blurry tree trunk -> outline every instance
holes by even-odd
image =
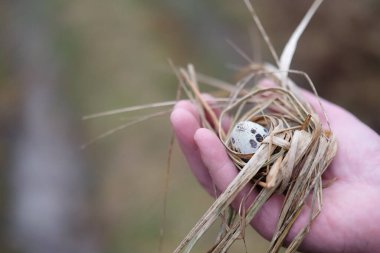
[[[84,165],[80,155],[79,144],[75,139],[74,127],[61,92],[64,84],[64,79],[61,71],[60,64],[54,44],[55,40],[54,20],[55,14],[52,10],[57,1],[31,0],[7,0],[1,3],[4,24],[2,38],[6,43],[6,50],[7,60],[11,65],[12,78],[19,87],[22,94],[19,125],[17,130],[10,173],[10,193],[9,197],[10,211],[9,215],[12,247],[18,252],[45,253],[100,252],[93,231],[89,225],[88,187],[86,185]]]

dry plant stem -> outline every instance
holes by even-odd
[[[242,235],[245,228],[250,221],[261,207],[272,195],[275,189],[264,188],[258,195],[254,202],[250,206],[244,213],[244,215],[239,217],[241,219],[235,219],[233,224],[229,228],[226,232],[224,237],[219,240],[216,245],[212,252],[213,253],[226,252],[233,243],[236,240]],[[237,213],[241,214],[240,212]]]
[[[236,87],[232,84],[220,80],[201,73],[197,72],[197,76],[199,81],[204,83],[208,85],[217,89],[226,91],[231,93],[235,91]]]
[[[266,43],[274,59],[278,66],[280,65],[280,61],[278,56],[262,24],[249,0],[244,0],[245,3],[255,23]]]
[[[111,135],[124,129],[133,125],[143,122],[152,118],[161,116],[167,114],[168,114],[172,111],[170,110],[166,110],[168,111],[162,111],[148,115],[147,115],[140,117],[137,119],[121,125],[107,131],[101,134],[94,138],[90,141],[86,143],[81,146],[81,149],[85,149],[86,148],[90,145],[98,141]]]
[[[220,239],[216,246],[214,251],[212,252],[226,252],[233,242],[238,239],[242,239],[245,240],[245,235],[246,221],[245,223],[246,217],[246,205],[248,198],[256,188],[256,187],[262,179],[262,177],[255,181],[255,182],[252,186],[249,192],[247,192],[240,202],[239,209],[240,210],[234,215],[234,219],[229,228],[226,232],[225,230],[224,238],[220,238]],[[233,235],[235,237],[230,237]]]
[[[281,211],[281,215],[280,215],[276,230],[277,232],[272,239],[272,243],[271,245],[270,252],[277,252],[281,246],[293,223],[296,219],[300,213],[301,207],[297,209],[294,205],[294,200],[298,201],[299,197],[300,189],[297,187],[293,187],[291,191],[287,194],[285,202],[284,200],[284,205]],[[311,162],[312,156],[309,156],[306,162],[304,167],[308,168],[308,164]],[[301,178],[299,178],[297,182],[301,182]],[[314,146],[313,151],[315,152],[316,148]],[[299,203],[301,202],[296,202]]]
[[[264,187],[269,188],[273,188],[275,185],[278,173],[279,173],[281,166],[280,166],[283,159],[283,158],[284,157],[280,156],[273,165],[271,169],[270,169],[268,174],[266,178],[266,185],[264,185]]]
[[[313,198],[310,210],[310,219],[308,224],[299,233],[291,244],[299,244],[308,230],[312,221],[314,220],[321,209],[321,197],[322,193],[321,180],[321,175],[327,167],[331,160],[333,154],[335,154],[336,150],[335,140],[328,141],[324,138],[320,138],[314,145],[311,155],[310,154],[297,179],[289,192],[284,203],[285,203],[279,221],[278,233],[279,237],[273,241],[277,240],[273,252],[277,252],[276,250],[281,246],[286,235],[295,221],[303,207],[306,200],[312,190],[313,190]]]
[[[161,221],[160,237],[159,244],[159,252],[162,253],[163,251],[163,246],[165,237],[166,227],[167,206],[167,201],[170,176],[171,163],[172,159],[173,149],[175,139],[174,134],[173,132],[170,137],[170,139],[168,151],[168,155],[166,167],[165,176],[164,182],[165,182],[164,186],[163,201],[163,211]]]
[[[196,98],[200,103],[202,107],[210,117],[211,119],[212,125],[213,123],[214,128],[218,126],[218,119],[214,112],[203,98],[198,88],[198,86],[194,80],[190,79],[189,75],[182,69],[181,68],[181,72],[182,76],[186,81],[189,85],[192,91],[193,91]],[[193,69],[192,66],[191,68],[190,66],[189,68],[192,73]],[[220,127],[219,131],[223,131],[223,128]],[[195,75],[194,72],[193,75]]]
[[[170,177],[171,166],[173,151],[173,149],[175,140],[175,136],[173,130],[171,133],[169,145],[168,150],[168,154],[166,166],[166,167],[163,190],[163,206],[161,222],[160,236],[159,245],[159,252],[162,253],[163,251],[164,242],[166,229],[167,206],[168,194],[169,185]],[[176,95],[176,99],[177,101],[180,99],[181,95],[181,88],[182,87],[178,86]]]
[[[226,41],[238,54],[250,64],[253,64],[253,61],[238,47],[235,43],[230,40],[227,39]]]
[[[86,120],[98,118],[102,117],[115,115],[117,114],[130,112],[134,111],[138,111],[146,109],[159,108],[166,107],[170,107],[174,106],[177,101],[164,101],[166,102],[152,103],[153,104],[135,106],[123,108],[97,113],[88,115],[82,117],[82,120]]]
[[[279,69],[285,71],[283,74],[282,81],[283,86],[289,88],[289,89],[293,89],[295,88],[289,86],[287,82],[287,75],[290,68],[290,65],[297,46],[298,41],[312,17],[323,1],[324,0],[316,0],[309,9],[305,16],[291,36],[286,45],[281,56],[280,61]]]
[[[204,215],[184,239],[177,248],[174,252],[177,253],[182,251],[186,253],[190,252],[193,246],[199,239],[218,217],[221,212],[229,205],[243,188],[252,178],[264,164],[266,160],[266,155],[269,147],[266,145],[262,145],[259,149],[256,155],[250,160],[240,172],[234,180],[220,196],[216,200]]]

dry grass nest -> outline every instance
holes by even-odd
[[[337,146],[332,132],[328,129],[323,129],[321,120],[313,108],[302,99],[301,92],[293,82],[279,71],[274,70],[272,66],[252,64],[235,86],[218,85],[223,89],[229,91],[227,97],[218,97],[210,103],[205,101],[198,88],[198,78],[191,64],[187,70],[181,69],[179,73],[184,89],[196,105],[201,116],[202,126],[213,130],[224,144],[229,155],[240,172],[226,190],[222,193],[189,234],[178,247],[176,252],[188,252],[195,243],[217,218],[223,215],[229,215],[228,219],[224,218],[224,224],[216,242],[209,252],[225,252],[235,240],[242,237],[245,228],[269,198],[274,194],[285,194],[285,199],[273,238],[268,252],[277,252],[283,244],[286,236],[297,219],[306,203],[306,199],[311,195],[309,219],[305,227],[301,229],[286,250],[293,253],[298,247],[309,230],[312,222],[317,216],[321,210],[322,196],[322,175],[336,153]],[[231,138],[231,132],[235,125],[243,121],[250,121],[260,124],[268,130],[267,136],[263,138],[257,151],[253,154],[242,154],[232,147]],[[258,191],[258,195],[249,207],[234,211],[229,210],[229,206],[237,195],[249,182],[253,184],[252,190]],[[271,83],[270,87],[259,85],[263,83]],[[226,121],[231,126],[227,129],[224,125]],[[323,113],[323,107],[317,109]],[[246,206],[242,200],[241,206]]]
[[[239,79],[234,86],[196,73],[192,65],[187,68],[176,71],[180,83],[187,96],[197,106],[201,119],[202,126],[211,129],[217,134],[235,165],[240,171],[224,192],[222,192],[203,216],[182,241],[174,252],[190,252],[195,244],[215,221],[218,217],[222,217],[223,225],[215,243],[208,252],[226,252],[237,239],[244,238],[244,229],[273,194],[284,194],[284,200],[268,252],[278,252],[283,244],[287,235],[301,213],[308,217],[306,223],[291,240],[285,252],[295,252],[306,235],[322,208],[322,175],[336,154],[337,145],[321,102],[318,108],[313,108],[304,99],[302,93],[295,83],[287,75],[298,74],[306,79],[314,93],[318,97],[315,87],[306,73],[289,69],[299,38],[323,0],[315,0],[306,14],[287,42],[280,57],[278,57],[254,9],[248,0],[244,0],[253,18],[275,61],[276,65],[252,63],[240,71]],[[254,153],[240,152],[231,137],[236,125],[246,121],[255,122],[264,127],[265,134],[258,139],[260,146]],[[206,83],[218,87],[218,94],[225,93],[225,96],[218,96],[210,104],[205,101],[199,89],[198,82]],[[237,211],[229,206],[240,192],[250,184],[251,191],[256,191],[257,195],[251,204],[244,203],[247,198],[243,198]],[[262,86],[263,80],[270,80],[271,85]],[[327,130],[323,128],[322,120],[317,111],[322,115]],[[229,122],[229,127],[224,126],[225,122]]]

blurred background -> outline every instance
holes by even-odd
[[[0,4],[0,168],[0,199],[1,229],[0,252],[159,252],[160,229],[166,228],[162,252],[171,252],[213,201],[200,187],[188,169],[176,145],[173,152],[172,170],[167,175],[166,167],[171,131],[167,116],[149,120],[103,139],[81,151],[80,146],[103,132],[123,124],[129,119],[147,113],[125,114],[82,122],[81,117],[92,113],[135,105],[174,100],[178,82],[168,66],[168,59],[181,66],[191,63],[201,72],[230,82],[234,80],[234,66],[243,66],[247,63],[225,41],[230,39],[253,59],[259,61],[271,61],[268,51],[258,34],[243,1],[219,0],[157,1],[139,0],[2,0]],[[323,4],[301,39],[292,67],[309,73],[321,96],[347,109],[379,133],[380,129],[380,1],[329,0]],[[282,50],[283,46],[311,3],[303,0],[258,0],[253,3],[278,52]],[[267,243],[250,229],[246,233],[248,252],[264,252]],[[213,239],[212,231],[199,244],[195,252],[204,252]],[[166,219],[162,224],[166,176],[169,180]],[[237,243],[230,252],[243,252],[243,243]],[[293,77],[302,86],[306,86],[302,79]]]

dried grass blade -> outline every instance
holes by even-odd
[[[201,73],[197,72],[197,76],[199,81],[212,87],[218,88],[218,89],[230,92],[231,93],[235,91],[236,89],[235,85],[228,83]]]
[[[271,245],[271,252],[276,252],[281,246],[286,235],[293,225],[304,206],[307,198],[313,189],[313,199],[312,206],[310,209],[310,217],[308,222],[304,228],[298,233],[291,245],[290,253],[293,248],[295,250],[297,245],[299,245],[309,229],[312,221],[316,218],[320,211],[321,207],[321,176],[326,166],[324,159],[329,148],[329,143],[321,136],[318,142],[314,143],[313,148],[307,159],[294,184],[291,186],[290,191],[286,198],[284,206],[282,210],[278,225],[278,232],[274,238]]]
[[[323,1],[324,0],[316,0],[309,9],[303,19],[295,30],[285,46],[280,59],[280,63],[279,68],[281,71],[285,71],[283,75],[283,85],[287,86],[285,82],[287,78],[287,71],[288,71],[296,49],[298,41],[312,17],[320,5]],[[293,88],[295,87],[290,87]]]
[[[97,118],[102,117],[114,115],[122,113],[137,111],[142,110],[157,108],[166,107],[176,105],[174,104],[178,101],[166,101],[164,102],[154,103],[136,106],[134,106],[123,108],[106,111],[88,115],[82,117],[82,120],[88,120]]]
[[[140,117],[137,119],[122,125],[118,126],[103,133],[94,138],[90,141],[86,143],[81,146],[81,149],[84,149],[96,142],[104,138],[122,130],[133,125],[140,123],[149,119],[167,114],[171,112],[171,110],[165,110],[167,111],[163,111],[156,113]]]
[[[219,126],[218,118],[207,102],[204,100],[200,92],[197,84],[195,78],[195,71],[192,66],[193,65],[189,65],[189,69],[187,73],[184,69],[180,69],[181,76],[183,77],[186,82],[190,87],[192,92],[194,93],[195,99],[197,101],[198,101],[199,112],[201,115],[203,124],[209,128],[212,129],[214,128],[217,133],[219,129],[215,129],[215,128]],[[205,111],[209,117],[212,124],[212,127],[209,122],[206,118]],[[219,131],[223,132],[223,128],[222,127]]]
[[[226,41],[239,55],[249,63],[252,64],[253,62],[248,56],[247,54],[243,52],[243,50],[238,47],[235,43],[228,39]]]
[[[293,135],[292,138],[289,151],[288,152],[286,158],[287,156],[287,162],[286,164],[281,171],[282,179],[282,183],[280,188],[280,192],[284,191],[286,187],[287,187],[291,177],[293,170],[294,167],[296,163],[296,158],[299,142],[303,141],[302,137],[301,139],[301,135],[302,131],[296,130]]]
[[[282,166],[280,166],[283,159],[283,158],[281,155],[275,162],[269,172],[266,178],[267,187],[269,188],[273,188],[275,186],[278,173],[281,167]]]
[[[180,244],[174,252],[175,253],[182,252],[188,253],[199,239],[211,225],[219,216],[220,213],[228,206],[247,183],[255,176],[258,171],[265,163],[267,159],[266,153],[267,154],[269,150],[268,145],[262,145],[254,156],[248,162],[233,181],[230,184],[227,188],[216,200],[208,210],[193,228]]]
[[[261,35],[265,41],[278,67],[279,65],[280,67],[280,61],[278,56],[264,28],[257,14],[250,1],[248,0],[244,0],[245,3],[256,25],[259,30]]]
[[[228,232],[224,235],[226,236],[220,240],[212,253],[226,252],[233,243],[233,242],[237,240],[241,234],[241,230],[248,225],[253,218],[261,208],[272,195],[274,192],[276,187],[270,189],[265,187],[258,195],[254,201],[250,206],[247,211],[245,217],[242,217],[244,221],[242,223],[242,219],[235,220],[235,222]]]

